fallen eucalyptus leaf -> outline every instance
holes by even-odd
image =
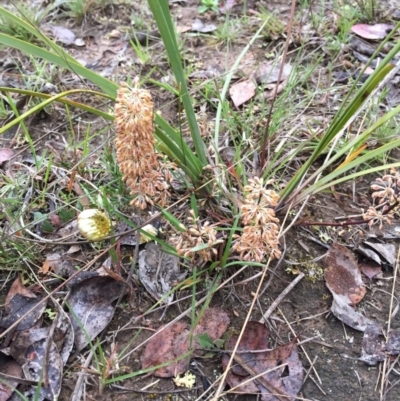
[[[151,296],[157,301],[163,298],[163,301],[168,304],[173,301],[174,295],[173,292],[166,297],[164,296],[170,292],[176,283],[183,280],[186,276],[188,272],[180,272],[179,262],[179,258],[176,256],[168,254],[162,251],[160,246],[153,242],[149,242],[146,246],[144,250],[139,253],[139,279]]]

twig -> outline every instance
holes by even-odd
[[[0,372],[0,378],[3,386],[3,380],[6,381],[20,383],[18,384],[32,385],[36,386],[40,383],[37,381],[19,378],[14,376],[8,375],[2,372]]]
[[[244,333],[246,325],[250,319],[251,314],[253,310],[259,294],[261,290],[261,287],[269,267],[270,261],[271,263],[271,258],[269,258],[266,265],[263,270],[263,273],[256,291],[253,297],[253,299],[248,311],[247,315],[243,323],[242,328],[235,345],[233,349],[233,353],[229,360],[229,361],[223,374],[221,377],[221,381],[212,400],[214,401],[218,401],[219,397],[222,392],[227,375],[231,367],[235,357],[235,354],[238,349],[239,345]]]
[[[316,362],[318,358],[318,355],[317,355],[312,362],[311,366],[310,367],[306,372],[306,376],[304,377],[303,384],[304,384],[310,375],[312,369]]]
[[[245,370],[260,384],[264,387],[274,396],[281,401],[288,401],[289,395],[277,388],[268,381],[263,377],[266,372],[261,372],[261,375],[248,365],[247,363],[240,355],[236,354],[234,357],[235,361],[239,363],[241,367]],[[288,364],[283,364],[278,367],[280,368]]]
[[[292,333],[297,339],[298,337],[298,336],[294,330],[291,325],[286,318],[286,317],[282,311],[278,308],[279,310],[281,315],[285,321]],[[305,349],[301,344],[300,346],[306,357],[311,366],[312,364],[312,362]],[[314,372],[320,384],[322,384],[322,382],[315,368],[313,367]]]
[[[400,259],[400,246],[397,254],[397,258],[395,266],[393,280],[391,296],[390,303],[388,320],[388,324],[387,333],[389,333],[391,326],[391,322],[393,318],[392,314],[393,308],[393,301],[395,297],[394,294],[397,282],[397,276],[399,267]],[[389,338],[387,338],[386,343],[388,339]]]
[[[262,323],[266,322],[266,321],[286,295],[290,292],[305,275],[305,274],[301,272],[296,278],[296,279],[291,282],[280,294],[274,301],[268,309],[263,315],[259,322]]]
[[[83,365],[82,366],[81,371],[79,372],[75,387],[71,397],[71,401],[80,401],[81,399],[83,382],[85,377],[87,374],[86,370],[89,366],[91,362],[94,355],[94,352],[95,348],[91,348],[90,352]]]
[[[130,387],[125,387],[113,384],[109,387],[114,388],[120,390],[120,393],[129,392],[141,393],[146,394],[167,394],[178,393],[182,393],[190,391],[202,389],[202,386],[198,386],[190,388],[183,389],[161,390],[143,390]]]

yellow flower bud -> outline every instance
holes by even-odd
[[[110,231],[111,223],[108,217],[104,213],[97,209],[88,209],[83,211],[79,214],[77,219],[78,225],[79,230],[82,236],[87,239],[93,241],[97,241],[101,240],[107,236]]]

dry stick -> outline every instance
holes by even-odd
[[[390,303],[388,320],[388,324],[387,333],[389,333],[391,326],[392,315],[393,307],[393,301],[395,297],[394,295],[397,277],[399,267],[400,259],[400,246],[398,250],[397,257],[394,272],[392,289]]]
[[[362,401],[363,389],[362,382],[357,371],[355,369],[354,372],[358,380],[360,387],[360,391],[361,389],[360,394],[359,401]]]
[[[278,309],[281,315],[285,321],[292,333],[297,339],[298,337],[298,336],[294,330],[291,325],[286,318],[282,310],[279,309],[279,306]],[[305,349],[301,344],[300,346],[306,357],[310,365],[312,365],[312,362]],[[313,366],[313,370],[320,383],[321,385],[322,383],[322,382],[315,368]],[[325,392],[324,394],[326,395]]]
[[[226,378],[234,360],[236,351],[238,350],[239,345],[244,333],[246,325],[250,319],[251,314],[253,310],[259,293],[260,293],[262,284],[268,270],[269,265],[272,259],[269,257],[266,265],[264,268],[262,276],[260,280],[255,294],[244,322],[231,356],[224,372],[220,383],[212,400],[217,401],[223,389]]]
[[[235,361],[239,363],[241,367],[249,373],[253,378],[257,375],[256,381],[264,387],[274,396],[281,401],[286,401],[290,396],[284,392],[274,386],[263,377],[265,371],[260,374],[250,367],[244,359],[240,355],[236,354],[234,356]],[[280,367],[287,365],[287,363],[279,366]]]
[[[147,394],[171,394],[184,393],[190,391],[202,389],[202,386],[198,386],[190,388],[183,389],[161,390],[143,390],[130,387],[125,387],[113,384],[109,387],[114,388],[120,390],[117,394],[122,394],[126,392],[133,392]]]
[[[89,354],[81,368],[82,368],[78,375],[78,378],[77,378],[75,387],[71,397],[71,401],[80,401],[81,399],[82,391],[82,387],[84,379],[87,373],[86,369],[88,368],[91,362],[94,355],[94,349],[91,349]]]
[[[317,354],[314,358],[310,367],[306,372],[306,374],[303,381],[303,385],[305,383],[310,375],[312,369],[316,362],[318,358],[318,356]]]
[[[55,329],[57,324],[60,317],[60,316],[59,312],[57,314],[51,325],[46,339],[45,348],[45,352],[43,360],[43,386],[46,388],[50,387],[49,386],[49,371],[48,373],[51,346],[53,343],[53,338]]]
[[[266,166],[266,151],[268,138],[269,129],[271,121],[273,108],[275,102],[277,97],[279,84],[282,76],[283,75],[284,65],[287,56],[292,30],[293,23],[295,12],[296,0],[292,0],[291,5],[291,9],[290,18],[287,27],[287,38],[286,38],[284,51],[282,55],[281,63],[277,81],[272,97],[272,101],[267,119],[266,128],[265,132],[263,136],[261,147],[262,147],[261,158],[261,171],[263,171]],[[268,147],[269,150],[269,144]]]
[[[390,386],[386,385],[386,387],[385,391],[383,395],[383,398],[385,398],[389,391],[395,387],[400,381],[400,380],[398,380]],[[400,355],[397,355],[396,359],[393,362],[389,368],[386,375],[388,378],[389,373],[393,370],[395,365],[399,362],[400,356]],[[388,380],[387,381],[388,383]]]
[[[317,355],[314,359],[312,364],[307,372],[306,377],[303,382],[303,385],[309,376],[309,378],[310,378],[315,385],[325,397],[326,395],[326,393],[312,376],[310,376],[311,370],[315,369],[314,368],[315,363],[318,357]]]
[[[384,392],[384,388],[386,376],[385,371],[386,373],[386,367],[389,359],[385,358],[382,365],[381,377],[380,394],[380,401],[381,401],[384,399],[383,396]]]
[[[395,297],[394,295],[400,260],[400,247],[399,247],[397,255],[395,267],[394,272],[392,289],[389,309],[388,324],[386,339],[387,344],[389,337],[388,335],[390,331],[393,309],[393,301]],[[384,391],[385,386],[387,389],[388,385],[389,375],[391,369],[386,370],[387,363],[389,356],[384,360],[382,375],[381,386],[380,391],[382,401],[385,393],[386,394],[388,390]]]
[[[221,376],[217,378],[216,379],[216,380],[197,398],[193,401],[204,401],[208,400],[211,395],[211,394],[206,395],[208,394],[206,393],[211,393],[211,392],[216,384],[221,381],[221,377],[223,377]],[[225,397],[222,395],[221,394],[221,398],[225,400]],[[205,399],[205,396],[207,396],[207,399]]]
[[[265,323],[269,317],[278,306],[279,304],[283,299],[297,284],[305,275],[305,274],[301,272],[296,278],[296,279],[291,282],[280,294],[274,301],[259,321],[261,323]]]
[[[39,381],[25,379],[18,377],[10,375],[0,372],[0,381],[3,386],[3,384],[2,380],[3,380],[7,382],[15,382],[20,384],[36,386],[39,384]]]

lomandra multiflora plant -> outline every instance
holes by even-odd
[[[139,80],[135,79],[133,88],[123,82],[117,92],[117,97],[115,107],[115,122],[116,134],[115,145],[118,164],[124,180],[130,189],[130,193],[135,197],[130,204],[143,210],[155,203],[161,206],[166,206],[171,198],[169,190],[172,179],[172,174],[160,161],[160,155],[155,152],[153,131],[154,109],[151,95],[149,91],[138,87]]]
[[[171,164],[167,165],[162,160],[161,155],[156,153],[154,145],[153,119],[154,115],[153,104],[150,92],[139,87],[136,79],[132,88],[123,83],[117,93],[117,98],[115,108],[115,119],[116,135],[115,144],[118,164],[124,179],[134,198],[130,204],[143,210],[155,203],[162,207],[168,206],[171,196],[170,191],[172,179]],[[277,259],[281,255],[278,238],[279,234],[279,219],[275,217],[274,208],[279,200],[279,196],[274,190],[266,188],[262,179],[256,178],[249,180],[248,185],[244,187],[244,202],[241,208],[241,220],[243,224],[243,231],[236,239],[231,251],[239,253],[242,260],[261,262],[267,258]],[[193,213],[186,219],[190,226],[184,231],[172,236],[170,240],[175,247],[178,254],[193,261],[199,257],[204,261],[209,261],[218,254],[216,248],[224,239],[217,237],[216,226],[208,221],[201,221]]]

